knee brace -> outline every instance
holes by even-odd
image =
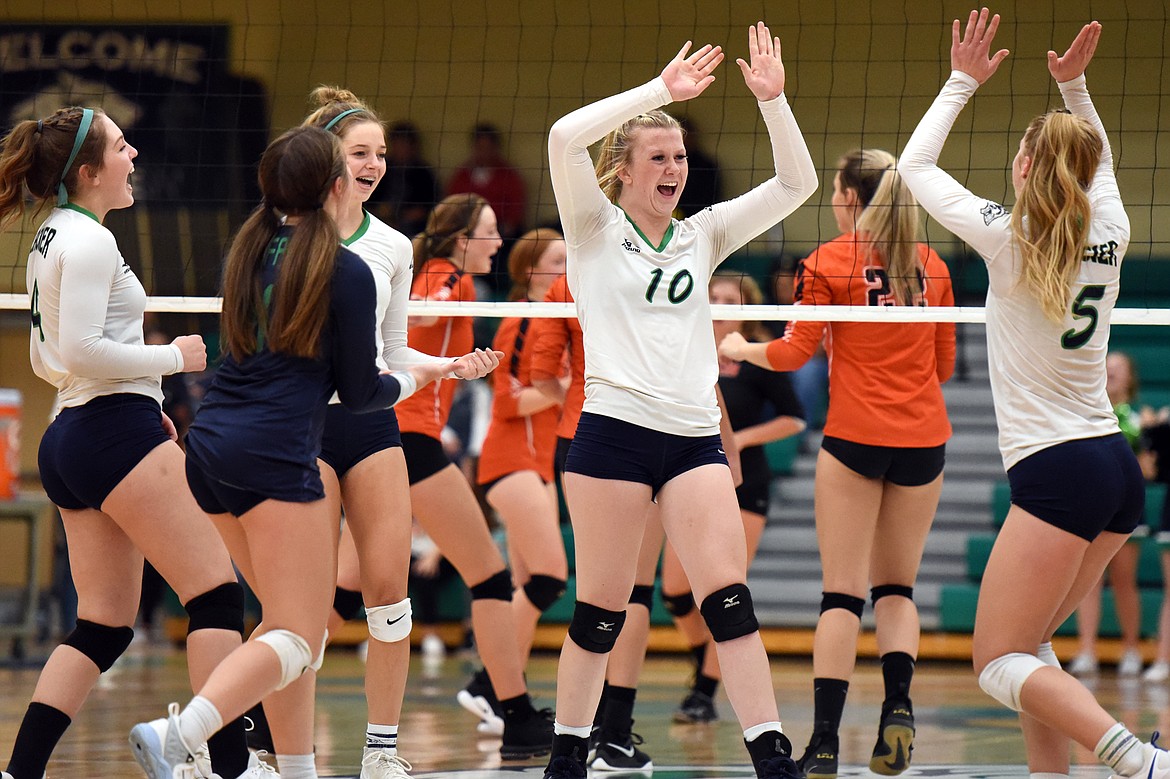
[[[411,599],[407,598],[397,603],[383,606],[372,607],[366,610],[366,615],[371,638],[384,643],[394,643],[408,638],[412,627]]]
[[[533,574],[523,586],[524,594],[532,605],[542,612],[551,607],[566,591],[566,580],[555,577],[539,574]]]
[[[663,592],[661,596],[662,601],[666,609],[673,617],[680,618],[685,616],[693,610],[695,603],[692,593],[690,591],[674,595],[669,595]]]
[[[282,629],[275,629],[258,636],[254,640],[269,646],[276,654],[281,666],[281,679],[276,689],[283,689],[301,676],[315,661],[307,641],[302,637],[290,631]]]
[[[875,586],[871,588],[871,603],[876,606],[877,601],[883,597],[892,596],[902,596],[909,600],[913,601],[913,587],[903,585],[889,584]]]
[[[828,611],[835,609],[842,609],[851,612],[860,619],[863,613],[865,603],[864,599],[854,596],[841,593],[829,592],[823,592],[820,607],[820,614],[824,614]]]
[[[751,634],[760,628],[755,616],[750,592],[746,584],[736,583],[713,592],[704,599],[700,607],[700,612],[715,642],[723,642]]]
[[[90,659],[102,673],[106,672],[125,651],[131,643],[134,633],[133,628],[126,626],[111,627],[79,618],[76,622],[76,627],[64,640],[62,644],[72,647]]]
[[[653,585],[635,585],[632,590],[629,603],[645,607],[648,611],[652,609],[654,588]]]
[[[493,600],[512,601],[513,585],[510,573],[507,569],[503,569],[485,580],[469,588],[473,600],[491,599]]]
[[[346,621],[352,620],[357,618],[364,604],[361,592],[335,586],[335,594],[333,604],[333,610]]]
[[[1036,656],[1023,653],[1011,653],[999,657],[988,663],[979,676],[979,685],[988,694],[1007,707],[1017,712],[1021,711],[1020,696],[1023,685],[1033,672],[1047,665]]]
[[[624,624],[626,617],[625,611],[611,611],[577,600],[568,630],[569,637],[581,648],[596,654],[605,654],[611,651]]]
[[[1037,656],[1044,664],[1058,669],[1062,667],[1060,662],[1056,654],[1053,649],[1051,641],[1041,643],[1038,649]]]
[[[188,634],[203,629],[218,629],[235,631],[242,636],[244,632],[244,589],[238,582],[227,582],[189,600],[184,606],[189,618],[188,627]]]

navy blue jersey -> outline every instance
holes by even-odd
[[[258,351],[239,362],[227,354],[218,369],[187,436],[187,453],[204,471],[221,482],[275,499],[303,502],[324,496],[317,463],[328,400],[336,390],[344,407],[357,412],[389,407],[398,399],[401,386],[396,378],[380,374],[376,365],[375,318],[375,285],[369,266],[354,253],[339,246],[330,292],[330,310],[316,358],[296,357],[268,350],[261,331]],[[286,244],[294,228],[284,226],[269,245],[262,278],[271,311],[270,288],[274,288]]]
[[[738,371],[735,375],[719,375],[719,385],[732,429],[738,430],[758,424],[777,416],[805,417],[804,411],[795,393],[787,373],[766,370],[747,362],[737,363]],[[763,446],[753,446],[740,450],[741,468],[745,481],[772,478]]]

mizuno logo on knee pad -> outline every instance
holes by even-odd
[[[614,627],[615,623],[611,622],[599,622],[596,629],[607,632],[612,632]]]
[[[720,642],[731,640],[757,632],[759,626],[755,616],[750,592],[746,584],[738,583],[727,586],[709,594],[703,601],[700,607],[700,611],[714,640]]]
[[[581,601],[577,600],[568,631],[570,639],[584,650],[598,654],[605,654],[611,651],[626,619],[626,612],[606,609]]]
[[[739,597],[740,596],[736,595],[731,597],[725,598],[723,600],[725,609],[740,605]]]

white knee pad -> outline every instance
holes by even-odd
[[[1057,668],[1062,668],[1061,664],[1056,654],[1053,649],[1051,641],[1040,644],[1038,649],[1037,656],[1045,665]]]
[[[1047,665],[1036,656],[1023,653],[1011,653],[997,658],[988,663],[979,677],[979,685],[986,693],[1014,711],[1021,711],[1020,696],[1023,685],[1033,672]]]
[[[328,644],[329,638],[329,633],[327,629],[323,636],[321,647],[316,659],[310,664],[309,668],[315,672],[319,671],[323,664],[325,650]]]
[[[255,641],[266,644],[276,653],[281,665],[281,679],[277,689],[282,689],[300,677],[312,665],[313,657],[307,641],[302,637],[288,630],[276,629],[267,632],[255,638]]]
[[[410,599],[406,598],[398,603],[382,606],[367,608],[366,612],[369,632],[373,639],[386,643],[396,642],[409,638],[412,626],[412,612]]]

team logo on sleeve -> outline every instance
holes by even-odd
[[[980,211],[984,221],[988,226],[995,220],[1008,214],[1007,209],[1000,204],[988,201]]]

